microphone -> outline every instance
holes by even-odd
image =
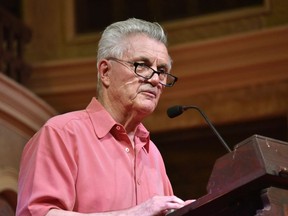
[[[185,111],[189,109],[196,109],[202,116],[205,120],[206,122],[210,127],[214,133],[228,152],[231,152],[232,150],[230,148],[218,132],[213,125],[206,115],[199,107],[195,106],[181,106],[178,105],[171,107],[167,109],[167,113],[168,117],[172,118],[176,117],[180,115]]]

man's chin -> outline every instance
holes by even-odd
[[[158,101],[156,98],[144,97],[139,97],[133,102],[134,104],[134,108],[136,108],[140,113],[145,114],[145,116],[149,115],[153,113],[157,105]]]
[[[153,113],[156,107],[155,103],[149,105],[145,104],[141,104],[139,107],[140,112],[146,116],[147,116]]]

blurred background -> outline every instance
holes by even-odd
[[[22,149],[29,138],[43,125],[46,120],[54,115],[85,108],[96,93],[96,50],[101,31],[112,22],[134,17],[158,22],[168,31],[169,51],[173,59],[172,73],[180,79],[173,88],[166,88],[155,112],[144,123],[151,132],[151,137],[162,153],[176,195],[184,199],[198,198],[206,194],[206,187],[216,159],[228,153],[197,111],[189,110],[174,119],[167,118],[166,109],[174,105],[196,105],[203,109],[231,149],[239,143],[255,134],[286,141],[288,137],[288,0],[164,0],[145,1],[131,0],[48,0],[0,0],[0,146],[0,204],[2,211],[14,212],[17,200],[17,180]]]

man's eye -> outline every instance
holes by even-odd
[[[145,63],[142,63],[136,62],[137,65],[142,67],[146,66]]]
[[[158,72],[163,73],[167,73],[167,70],[164,68],[160,68],[159,67]]]
[[[140,62],[136,62],[135,61],[134,66],[137,66],[138,69],[143,69],[147,67],[145,63],[140,63],[142,62],[138,63]]]

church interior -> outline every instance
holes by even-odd
[[[219,133],[232,149],[239,143],[255,134],[287,142],[288,138],[288,0],[185,0],[181,1],[171,0],[160,0],[141,2],[133,0],[109,0],[105,1],[91,0],[51,0],[47,1],[31,0],[0,0],[0,146],[0,207],[13,215],[17,204],[17,182],[21,153],[25,144],[48,119],[55,115],[85,108],[92,98],[96,96],[97,81],[96,58],[97,43],[104,27],[115,21],[122,20],[133,17],[159,22],[168,34],[169,52],[173,60],[172,73],[179,77],[176,85],[171,88],[166,88],[154,113],[145,120],[144,125],[151,131],[151,138],[159,149],[165,162],[167,171],[176,195],[184,199],[201,197],[207,193],[207,185],[215,160],[228,153],[199,112],[192,109],[188,110],[180,116],[172,119],[168,117],[166,112],[169,107],[176,105],[200,107],[206,114]]]

